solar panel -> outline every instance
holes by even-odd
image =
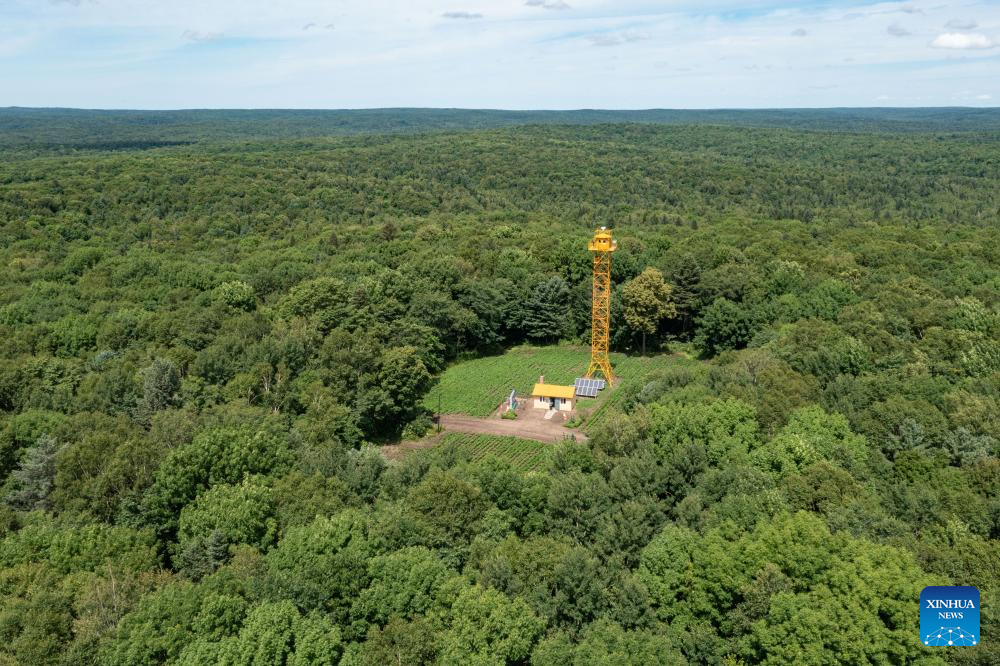
[[[605,380],[589,378],[577,378],[575,381],[575,392],[577,396],[586,397],[597,397],[598,391],[605,387]]]

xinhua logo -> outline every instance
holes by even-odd
[[[920,620],[921,640],[925,646],[974,646],[980,642],[980,591],[974,586],[928,586],[922,590],[920,600],[921,611]]]

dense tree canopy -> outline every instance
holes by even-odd
[[[164,127],[145,145],[132,129],[115,130],[115,114],[92,121],[54,111],[47,117],[63,123],[32,142],[8,127],[0,185],[0,663],[86,664],[664,664],[998,663],[1000,656],[1000,294],[1000,137],[989,123],[946,132],[927,115],[901,113],[897,134],[881,116],[826,116],[826,126],[855,131],[694,125],[537,126],[460,132],[329,137],[263,111],[239,121],[270,120],[257,134],[223,123]],[[612,345],[634,355],[644,335],[679,360],[638,386],[618,388],[613,401],[585,424],[589,441],[551,446],[540,469],[525,475],[496,458],[473,462],[454,445],[430,448],[389,463],[377,445],[423,434],[430,422],[423,400],[445,366],[525,342],[589,342],[591,232],[605,223],[615,229]],[[983,593],[983,643],[960,651],[930,650],[918,642],[919,591],[928,584],[975,584]],[[383,114],[354,118],[381,127]],[[793,125],[815,116],[790,114]]]

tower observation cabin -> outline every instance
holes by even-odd
[[[588,244],[589,251],[594,253],[603,252],[614,252],[617,246],[617,241],[613,239],[612,232],[605,227],[601,227],[600,229],[596,230],[594,236]]]

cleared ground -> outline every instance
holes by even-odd
[[[529,400],[522,400],[518,420],[500,419],[501,407],[513,387],[525,399],[541,374],[549,383],[570,384],[585,371],[589,358],[589,348],[578,346],[531,347],[522,345],[501,355],[457,363],[446,370],[423,404],[432,411],[437,411],[440,402],[442,433],[434,433],[425,438],[382,447],[383,455],[392,460],[399,460],[414,451],[448,443],[469,447],[474,460],[493,454],[520,468],[529,450],[543,453],[552,444],[571,437],[581,442],[587,441],[586,429],[602,420],[629,396],[634,394],[661,371],[679,367],[696,370],[701,364],[683,352],[644,357],[632,357],[621,354],[611,354],[616,374],[615,386],[600,392],[597,399],[579,399],[576,410],[584,419],[583,427],[565,428],[565,413],[560,413],[550,420],[543,419],[543,410],[533,410]]]
[[[574,437],[579,441],[586,441],[586,435],[574,429],[566,428],[561,421],[545,421],[539,418],[529,420],[521,418],[514,420],[508,420],[496,418],[480,418],[463,415],[442,415],[441,424],[446,431],[451,431],[467,433],[479,433],[511,436],[548,443],[558,442],[570,437]],[[544,413],[538,410],[539,414]]]
[[[516,438],[479,434],[450,433],[443,435],[440,445],[453,445],[468,453],[474,462],[494,457],[508,463],[515,469],[522,472],[529,472],[539,468],[544,461],[549,447],[538,442]]]
[[[532,471],[540,466],[550,445],[541,442],[515,437],[481,433],[446,432],[432,435],[418,441],[408,441],[381,447],[381,451],[386,458],[393,461],[398,461],[415,452],[437,446],[454,446],[467,453],[471,461],[478,461],[493,457],[508,463],[516,470],[523,472]]]
[[[428,446],[454,446],[468,455],[470,460],[476,462],[491,458],[496,458],[511,465],[511,467],[520,472],[529,472],[539,468],[545,460],[549,445],[534,441],[514,437],[483,434],[452,432],[439,435],[424,441],[429,442]],[[419,445],[400,450],[399,454],[403,455],[427,446]],[[389,455],[390,459],[399,459],[400,456]]]
[[[489,417],[509,395],[514,388],[520,396],[528,396],[539,375],[544,375],[547,383],[572,385],[574,379],[583,375],[589,362],[589,348],[580,346],[558,346],[542,347],[522,346],[511,349],[502,355],[482,358],[455,364],[444,371],[437,386],[430,391],[423,404],[430,410],[436,412],[440,406],[441,414],[463,414],[479,417]],[[641,380],[650,373],[676,362],[680,357],[669,354],[645,357],[636,357],[613,353],[611,359],[621,386]],[[579,402],[579,409],[588,410],[600,409],[614,398],[606,398],[607,388],[596,401],[584,399]]]

